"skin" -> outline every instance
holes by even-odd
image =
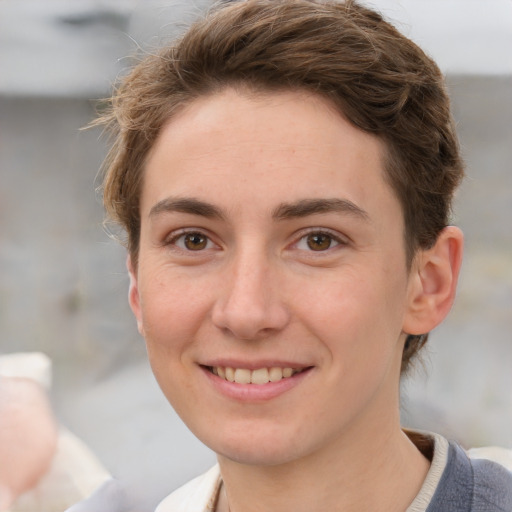
[[[57,438],[57,425],[47,397],[43,389],[36,383],[28,379],[0,377],[0,462],[0,512],[8,509],[18,496],[34,487],[49,468],[56,450]]]
[[[145,338],[151,365],[162,390],[190,429],[217,453],[225,488],[217,508],[234,512],[332,510],[336,511],[405,510],[418,492],[430,465],[400,429],[398,396],[401,355],[406,334],[429,332],[447,314],[453,299],[462,250],[462,235],[456,227],[445,228],[434,248],[418,253],[410,270],[406,267],[403,217],[398,199],[384,179],[383,158],[385,149],[381,140],[352,126],[321,98],[295,92],[257,94],[229,89],[193,102],[164,127],[147,161],[141,199],[141,237],[137,269],[127,260],[131,278],[129,300],[141,333]],[[285,366],[307,368],[288,390],[270,398],[227,394],[206,367],[219,365],[246,368]]]

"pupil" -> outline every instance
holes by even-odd
[[[327,235],[321,234],[315,234],[313,235],[309,235],[307,241],[309,248],[315,251],[324,250],[329,248],[331,244],[331,237]]]
[[[185,238],[185,245],[188,249],[193,250],[200,250],[205,248],[207,243],[206,237],[198,233],[193,233],[191,234],[187,234]]]

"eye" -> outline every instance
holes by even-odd
[[[328,250],[339,245],[342,243],[340,239],[329,233],[320,231],[315,231],[307,234],[300,239],[296,246],[298,249],[303,250],[319,252]]]
[[[172,244],[181,249],[188,251],[200,251],[211,248],[213,246],[213,242],[204,234],[200,232],[188,232],[180,235],[171,240]]]

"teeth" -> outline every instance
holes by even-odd
[[[269,369],[269,378],[270,382],[275,382],[280,381],[283,377],[283,372],[282,368],[274,367]]]
[[[259,369],[252,371],[251,378],[251,383],[254,384],[259,384],[259,385],[268,383],[269,381],[269,373],[267,369],[265,368],[261,368],[263,369]]]
[[[234,380],[236,383],[243,384],[249,384],[251,381],[251,371],[247,369],[236,369],[234,373]]]
[[[288,378],[303,370],[299,370],[288,367],[284,368],[277,367],[263,368],[252,370],[240,368],[222,367],[211,367],[211,372],[223,379],[240,384],[250,384],[262,385],[271,382],[278,382],[284,378]]]
[[[235,372],[233,368],[227,367],[226,366],[225,372],[225,376],[226,380],[231,381],[229,382],[234,382],[235,378]]]

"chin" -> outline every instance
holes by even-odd
[[[217,455],[243,465],[252,466],[279,466],[291,462],[297,458],[287,450],[277,449],[278,448],[274,440],[274,448],[263,449],[252,446],[245,449],[235,449],[228,447],[221,451],[216,451]]]
[[[233,434],[225,436],[221,439],[217,438],[213,439],[210,434],[206,439],[200,439],[219,456],[231,460],[240,464],[256,466],[275,466],[288,463],[305,455],[305,444],[297,440],[297,436],[272,433],[264,435],[261,431],[257,433],[249,430],[241,436],[233,435]]]

